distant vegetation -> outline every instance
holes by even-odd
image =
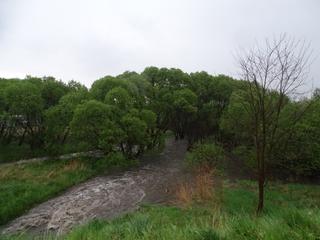
[[[84,86],[73,81],[66,84],[51,77],[37,78],[29,76],[25,79],[0,79],[0,160],[4,162],[31,157],[99,149],[106,153],[119,152],[129,158],[133,158],[147,150],[163,145],[164,132],[171,130],[177,139],[182,138],[188,139],[190,146],[209,137],[224,148],[235,153],[250,167],[255,168],[254,155],[253,151],[255,146],[249,131],[252,125],[250,117],[245,108],[245,92],[248,86],[245,81],[236,80],[223,75],[212,76],[204,72],[199,72],[188,74],[178,69],[148,67],[140,74],[133,72],[127,72],[115,77],[107,76],[95,81],[89,90]],[[288,176],[318,176],[320,168],[320,100],[316,90],[313,96],[297,100],[287,97],[279,120],[279,134],[287,130],[289,118],[300,106],[312,104],[300,121],[291,126],[293,130],[285,144],[273,149],[272,158],[268,165],[268,174],[278,174]]]

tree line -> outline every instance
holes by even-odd
[[[62,153],[68,145],[73,151],[83,149],[99,149],[107,153],[114,151],[120,151],[129,158],[134,157],[149,149],[160,146],[163,142],[165,132],[172,131],[177,139],[188,138],[190,145],[193,142],[211,135],[219,135],[219,119],[224,109],[228,104],[229,98],[234,88],[238,86],[239,82],[227,76],[212,76],[204,72],[188,74],[179,69],[148,67],[140,74],[133,72],[126,72],[117,76],[106,76],[95,81],[89,89],[74,80],[66,84],[51,77],[40,78],[28,76],[24,79],[0,79],[0,137],[2,146],[11,145],[17,146],[27,145],[31,150],[44,149],[49,153]]]
[[[126,72],[117,76],[107,76],[95,81],[90,89],[73,80],[67,84],[52,77],[39,78],[28,76],[24,79],[0,79],[0,138],[2,146],[9,145],[21,146],[26,144],[31,150],[44,149],[49,153],[62,153],[67,145],[74,151],[86,149],[99,149],[107,153],[120,150],[127,157],[134,157],[149,149],[162,145],[165,132],[172,131],[177,139],[186,138],[190,145],[211,136],[223,146],[245,160],[248,166],[254,167],[254,144],[252,136],[253,124],[248,110],[248,86],[246,81],[234,79],[224,75],[213,76],[205,72],[186,73],[179,69],[148,67],[141,74],[134,72]],[[278,138],[288,131],[287,127],[291,127],[290,136],[283,146],[278,145],[272,152],[272,156],[268,169],[281,169],[297,175],[316,175],[319,170],[320,103],[316,90],[312,97],[295,100],[283,95],[283,110],[280,115]],[[294,124],[290,123],[292,114],[297,114],[297,110],[304,106],[309,106],[310,101],[314,103],[300,121]],[[279,97],[276,92],[268,92],[268,97],[273,101]]]

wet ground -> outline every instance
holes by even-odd
[[[87,181],[72,188],[61,195],[37,206],[24,215],[14,220],[5,227],[2,231],[4,233],[14,233],[24,231],[34,233],[51,232],[60,234],[67,232],[74,226],[85,223],[93,219],[110,219],[128,212],[134,211],[143,203],[167,203],[173,200],[175,187],[178,182],[188,176],[183,167],[183,161],[186,151],[186,142],[182,141],[175,141],[171,139],[167,141],[166,146],[163,152],[156,155],[151,155],[143,157],[141,166],[137,168],[116,175],[100,176]]]

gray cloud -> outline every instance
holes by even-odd
[[[320,4],[319,0],[241,0],[135,0],[67,0],[0,0],[0,76],[7,77],[24,76],[28,74],[40,76],[53,75],[65,81],[75,79],[89,86],[96,79],[108,74],[118,74],[126,70],[140,71],[151,65],[181,68],[187,72],[203,70],[213,73],[223,73],[236,76],[237,68],[233,55],[239,47],[251,47],[254,43],[267,37],[273,37],[285,32],[291,36],[311,42],[316,58],[310,73],[315,85],[320,86],[320,44],[319,16]]]

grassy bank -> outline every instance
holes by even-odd
[[[72,160],[55,160],[19,165],[1,166],[0,173],[0,225],[4,224],[10,220],[22,214],[33,206],[46,200],[56,195],[60,192],[75,184],[83,181],[102,172],[119,163],[114,163],[111,158],[101,159],[80,158]],[[129,163],[121,162],[122,166]]]
[[[238,185],[229,185],[224,189],[223,202],[220,208],[215,207],[209,203],[195,203],[191,207],[184,209],[173,207],[146,207],[136,213],[132,214],[111,222],[95,221],[70,233],[65,239],[173,239],[273,239],[320,239],[320,188],[315,186],[293,185],[273,185],[269,186],[266,203],[266,208],[263,216],[258,217],[254,214],[256,203],[255,185],[251,182],[244,182]]]
[[[236,184],[231,184],[225,183],[225,187],[223,191],[223,200],[222,205],[218,207],[209,202],[203,203],[193,203],[191,207],[183,208],[172,206],[145,206],[136,212],[112,221],[94,221],[84,226],[77,228],[67,235],[57,239],[77,240],[80,239],[93,239],[97,240],[101,239],[125,239],[129,240],[144,239],[172,239],[177,240],[181,239],[196,240],[225,239],[255,239],[262,239],[275,240],[290,239],[294,240],[303,239],[315,240],[320,238],[320,189],[318,186],[273,184],[268,187],[268,193],[266,197],[266,206],[265,211],[262,216],[258,217],[254,214],[256,203],[256,199],[255,184],[251,182],[243,182]],[[31,237],[23,236],[24,235],[6,239],[31,239]],[[46,236],[41,236],[36,239],[55,239],[54,237]]]

